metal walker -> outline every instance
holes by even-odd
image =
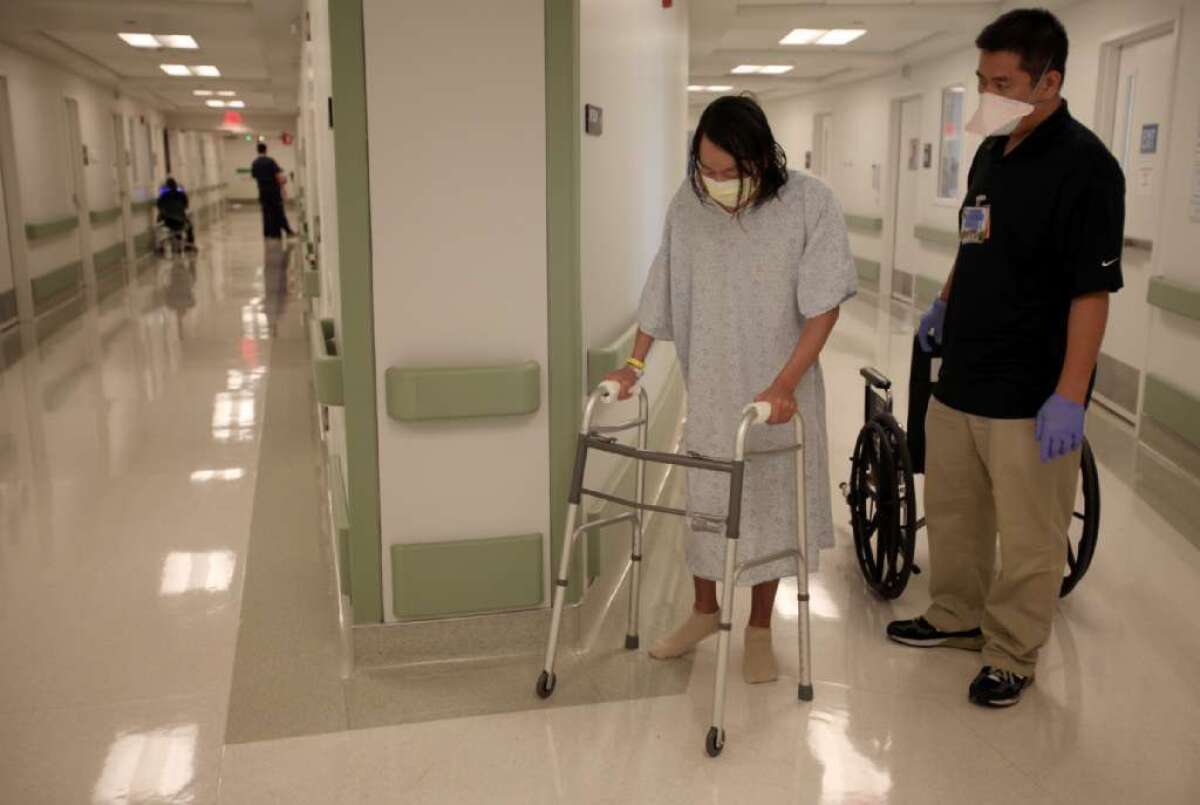
[[[566,518],[565,537],[555,586],[551,624],[543,668],[535,686],[539,698],[551,697],[557,683],[554,668],[572,551],[581,533],[627,522],[632,526],[631,576],[626,649],[635,650],[639,645],[638,620],[640,596],[640,565],[642,558],[642,512],[651,511],[699,520],[724,527],[726,540],[712,718],[705,742],[707,754],[716,758],[725,746],[724,714],[726,685],[735,585],[744,570],[788,558],[796,558],[798,583],[799,680],[798,696],[801,701],[812,701],[806,530],[806,495],[804,479],[804,424],[798,415],[798,442],[787,447],[747,452],[745,446],[750,426],[768,421],[772,406],[764,402],[750,404],[743,410],[736,434],[732,460],[712,458],[692,453],[685,455],[650,451],[646,448],[649,406],[645,389],[637,388],[639,412],[636,420],[614,425],[592,427],[592,420],[598,405],[616,402],[620,384],[605,380],[587,398],[578,440]],[[747,457],[792,453],[796,460],[798,532],[797,547],[749,561],[737,562],[745,464]],[[670,465],[726,474],[730,477],[728,516],[704,514],[645,503],[645,462]],[[589,449],[637,460],[636,500],[629,500],[582,487]],[[584,495],[630,508],[621,515],[576,525],[580,502]],[[614,435],[637,428],[637,447],[622,446]]]

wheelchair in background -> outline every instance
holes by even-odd
[[[904,590],[912,574],[921,572],[914,560],[916,534],[925,524],[924,518],[918,518],[914,477],[925,471],[925,444],[924,421],[941,356],[937,353],[925,353],[914,338],[907,429],[902,428],[893,413],[892,381],[875,368],[865,367],[859,372],[864,379],[864,423],[852,452],[850,480],[840,486],[849,507],[857,560],[868,586],[885,601],[897,598]],[[1085,437],[1082,444],[1079,487],[1069,532],[1067,566],[1060,588],[1060,598],[1070,593],[1085,575],[1092,561],[1098,538],[1100,510],[1100,490],[1093,451]]]

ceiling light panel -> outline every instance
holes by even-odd
[[[191,72],[186,65],[174,64],[160,64],[160,68],[169,75],[179,77],[190,76]]]
[[[227,102],[227,106],[233,108],[245,108],[245,102],[241,100],[232,100]]]
[[[205,77],[220,77],[221,74],[217,67],[210,65],[199,65],[191,68],[194,75]]]
[[[165,48],[180,49],[197,49],[198,45],[192,36],[188,35],[174,34],[169,34],[163,35],[154,35],[158,42]]]
[[[867,30],[859,29],[833,29],[824,34],[817,39],[815,43],[818,45],[829,46],[839,46],[847,44],[856,40],[865,34]]]
[[[711,85],[706,87],[709,92],[727,92],[733,90],[733,86],[727,85]]]
[[[162,46],[154,35],[146,33],[119,33],[118,37],[131,46],[137,48],[158,48]]]
[[[211,96],[215,93],[211,90],[203,89],[197,89],[193,91],[193,95],[203,97],[207,96]]]
[[[799,28],[792,31],[780,41],[780,45],[806,45],[811,44],[828,32],[821,29],[813,29]]]
[[[237,95],[236,91],[228,90],[219,90],[216,94],[222,97],[232,97]]]
[[[214,99],[210,99],[206,101],[206,105],[213,108],[226,108],[226,102],[222,100]]]
[[[795,68],[791,65],[738,65],[732,69],[731,73],[737,75],[759,74],[764,75],[780,75],[789,72]]]

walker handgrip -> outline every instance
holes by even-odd
[[[764,401],[748,404],[743,410],[743,415],[753,410],[756,415],[755,422],[760,424],[768,422],[772,415],[772,405]]]
[[[621,384],[617,381],[613,380],[607,380],[602,382],[597,386],[600,402],[606,404],[618,401],[620,397]],[[630,390],[631,395],[636,394],[639,386],[635,384]]]

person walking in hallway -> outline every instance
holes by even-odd
[[[282,191],[286,181],[286,175],[275,160],[267,155],[267,145],[261,142],[257,144],[258,156],[251,165],[251,173],[257,184],[262,213],[264,238],[281,238],[284,232],[289,236],[294,235],[286,216]]]
[[[798,410],[805,423],[804,469],[807,486],[807,553],[810,571],[817,567],[819,548],[833,545],[824,384],[818,357],[837,320],[840,305],[856,293],[856,274],[842,213],[832,191],[816,177],[789,170],[760,105],[748,96],[718,98],[703,112],[690,147],[689,176],[668,207],[664,237],[648,274],[638,314],[639,330],[628,365],[608,376],[628,398],[655,340],[673,340],[688,390],[685,449],[707,455],[728,455],[742,408],[753,400],[772,404],[771,425],[790,425]],[[798,530],[797,482],[794,455],[755,456],[747,465],[738,558],[751,560],[795,548]],[[719,525],[693,518],[686,544],[687,563],[694,579],[695,600],[692,614],[676,631],[651,646],[650,655],[661,660],[679,657],[722,627],[715,581],[723,577],[724,537]],[[739,582],[753,586],[751,613],[745,635],[743,675],[748,684],[773,681],[779,675],[771,643],[770,623],[779,579],[796,574],[796,563],[789,558],[748,569]],[[728,502],[727,481],[700,470],[687,470],[687,510],[720,514]],[[754,431],[749,450],[767,450],[795,443],[793,426]]]
[[[985,137],[969,170],[967,195],[960,211],[960,243],[951,276],[919,324],[920,347],[931,352],[930,339],[942,345],[942,366],[926,418],[927,460],[925,507],[929,538],[932,604],[922,617],[889,623],[886,634],[894,641],[918,647],[946,646],[982,650],[982,667],[967,691],[970,701],[986,707],[1015,705],[1034,677],[1039,650],[1049,638],[1068,550],[1067,529],[1073,514],[1085,417],[1108,313],[1109,295],[1121,289],[1125,183],[1119,164],[1095,135],[1072,117],[1061,95],[1069,42],[1060,20],[1045,10],[1014,10],[993,21],[977,38],[980,107],[966,128]],[[998,532],[1000,570],[994,570]]]

